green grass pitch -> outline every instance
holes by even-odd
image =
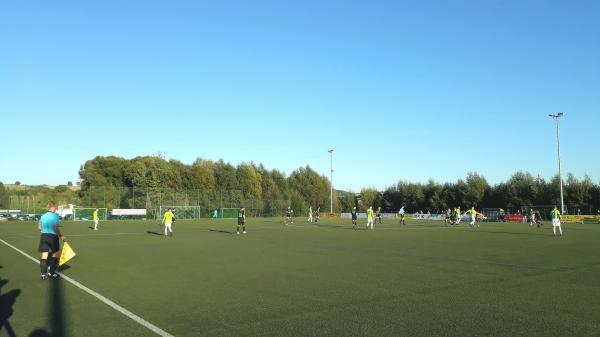
[[[234,235],[235,220],[178,221],[174,226],[174,238],[165,238],[157,221],[122,221],[100,222],[99,231],[90,230],[90,222],[65,222],[63,231],[78,256],[70,262],[65,274],[175,336],[598,336],[600,329],[600,225],[564,224],[565,237],[553,239],[550,226],[539,229],[516,223],[482,223],[480,229],[470,229],[464,222],[457,228],[444,227],[440,222],[410,222],[404,227],[389,219],[370,231],[352,229],[349,220],[324,219],[317,225],[297,221],[295,226],[283,226],[283,219],[248,219],[248,235]],[[49,332],[63,336],[153,336],[150,331],[64,280],[39,280],[39,266],[0,242],[0,336],[43,336]],[[37,258],[38,233],[33,222],[4,222],[0,223],[0,238]]]

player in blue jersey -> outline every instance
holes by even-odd
[[[41,233],[39,242],[38,251],[41,255],[40,260],[41,279],[44,280],[47,278],[57,278],[58,276],[57,270],[60,256],[61,255],[59,239],[66,241],[60,230],[60,217],[56,212],[57,208],[54,202],[50,201],[47,205],[47,212],[40,219],[38,225],[38,229]]]

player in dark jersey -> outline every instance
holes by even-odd
[[[238,216],[237,228],[236,232],[239,236],[240,232],[240,226],[242,226],[242,233],[245,234],[247,233],[245,228],[246,220],[246,209],[243,207],[239,209]]]
[[[381,207],[378,207],[376,214],[376,218],[379,222],[379,224],[382,224],[382,221],[383,215],[381,211]]]
[[[293,224],[293,217],[294,213],[293,209],[290,208],[292,207],[288,207],[286,211],[286,219],[284,222],[285,225]]]
[[[405,206],[402,206],[398,213],[400,217],[400,224],[405,225],[406,225],[405,220],[405,212],[406,214],[404,207]]]
[[[354,207],[351,214],[352,218],[352,225],[354,230],[356,230],[357,222],[357,212],[356,207]]]

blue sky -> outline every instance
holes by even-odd
[[[0,116],[4,145],[0,149],[0,181],[7,183],[58,184],[77,180],[79,166],[96,155],[119,155],[127,158],[164,152],[167,157],[190,163],[197,157],[235,163],[252,161],[287,172],[307,164],[326,175],[329,168],[328,148],[334,148],[335,187],[357,190],[364,186],[385,187],[402,180],[417,181],[455,181],[473,170],[485,175],[492,184],[504,180],[520,169],[549,178],[557,171],[554,125],[546,114],[563,110],[566,115],[562,123],[564,170],[600,181],[600,19],[600,1],[297,1],[58,1],[9,1],[0,3]]]

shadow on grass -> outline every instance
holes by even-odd
[[[56,279],[50,279],[42,282],[51,282],[49,289],[47,308],[48,314],[47,316],[49,320],[50,331],[42,329],[37,329],[31,332],[28,336],[31,337],[64,337],[68,336],[68,332],[66,330],[66,314],[64,310],[63,281],[60,278]]]
[[[350,226],[340,225],[330,225],[318,224],[313,225],[316,227],[330,228],[346,230],[352,230],[354,229]]]
[[[218,230],[216,229],[209,229],[210,232],[213,232],[227,234],[235,234],[235,231]]]
[[[68,264],[63,264],[63,265],[58,267],[58,271],[61,272],[65,271],[71,268]]]
[[[15,337],[17,336],[9,320],[13,313],[13,307],[15,303],[17,298],[21,293],[21,289],[14,289],[7,292],[3,294],[2,289],[8,282],[8,280],[2,279],[0,277],[0,335],[4,329],[9,337]],[[4,267],[0,266],[0,270]]]
[[[533,236],[546,236],[547,234],[543,232],[539,231],[533,232],[534,233],[529,232],[529,233],[524,232],[520,232],[500,231],[496,231],[486,230],[478,228],[474,228],[466,227],[463,229],[471,229],[473,230],[468,232],[479,232],[492,234],[513,235],[524,235],[528,236],[532,235]]]
[[[164,234],[165,233],[161,233],[153,231],[146,231],[147,234],[155,235],[159,236],[163,236]]]

